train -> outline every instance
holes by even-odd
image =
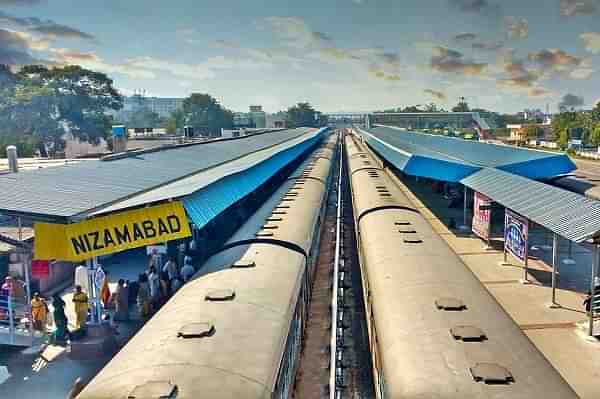
[[[265,203],[227,242],[220,251],[212,256],[191,280],[178,291],[89,383],[77,397],[81,399],[150,398],[234,398],[289,399],[292,394],[307,315],[311,284],[318,252],[321,227],[333,174],[333,165],[338,155],[338,134],[331,134],[300,165]]]
[[[380,399],[420,399],[523,398],[566,399],[579,397],[461,260],[435,231],[390,175],[388,170],[362,141],[358,133],[345,136],[344,140],[357,240],[366,316],[376,395]]]

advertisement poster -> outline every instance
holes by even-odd
[[[472,224],[472,230],[474,234],[475,234],[484,240],[489,240],[490,231],[491,206],[492,200],[480,193],[476,192],[474,194],[474,212]]]
[[[505,243],[505,250],[517,258],[524,262],[527,256],[528,234],[528,220],[512,212],[508,209],[506,209],[505,220],[505,229],[504,233]]]

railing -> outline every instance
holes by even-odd
[[[343,321],[343,307],[338,308],[338,298],[343,296],[344,287],[339,287],[340,278],[344,279],[340,274],[340,263],[342,260],[341,253],[342,247],[341,243],[342,237],[341,231],[342,225],[342,182],[343,160],[343,136],[340,136],[338,158],[340,166],[337,187],[337,205],[336,228],[335,256],[334,260],[333,283],[331,310],[331,331],[330,354],[330,382],[329,380],[330,399],[341,399],[342,392],[341,387],[338,383],[342,378],[342,345],[339,345],[338,339],[342,338],[343,331],[342,327],[338,327],[338,322]]]
[[[33,334],[31,313],[28,304],[17,300],[11,296],[0,296],[0,344],[10,345],[27,346],[32,345]]]
[[[586,158],[598,160],[600,160],[600,153],[596,152],[588,151],[577,151],[576,154],[581,157]]]

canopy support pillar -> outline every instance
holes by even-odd
[[[552,301],[549,308],[559,308],[560,306],[556,301],[557,276],[559,264],[558,257],[559,243],[559,239],[558,235],[554,232],[553,239],[553,245],[552,268]]]
[[[597,274],[598,262],[598,244],[594,243],[593,250],[593,259],[592,266],[591,283],[590,281],[591,289],[590,288],[591,294],[589,318],[588,335],[590,336],[594,336],[594,301],[596,293],[595,290],[595,278]]]

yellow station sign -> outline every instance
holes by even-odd
[[[35,258],[41,260],[52,260],[81,261],[93,257],[182,238],[189,237],[191,234],[184,208],[180,202],[172,202],[166,204],[104,216],[74,224],[61,224],[35,223]]]

